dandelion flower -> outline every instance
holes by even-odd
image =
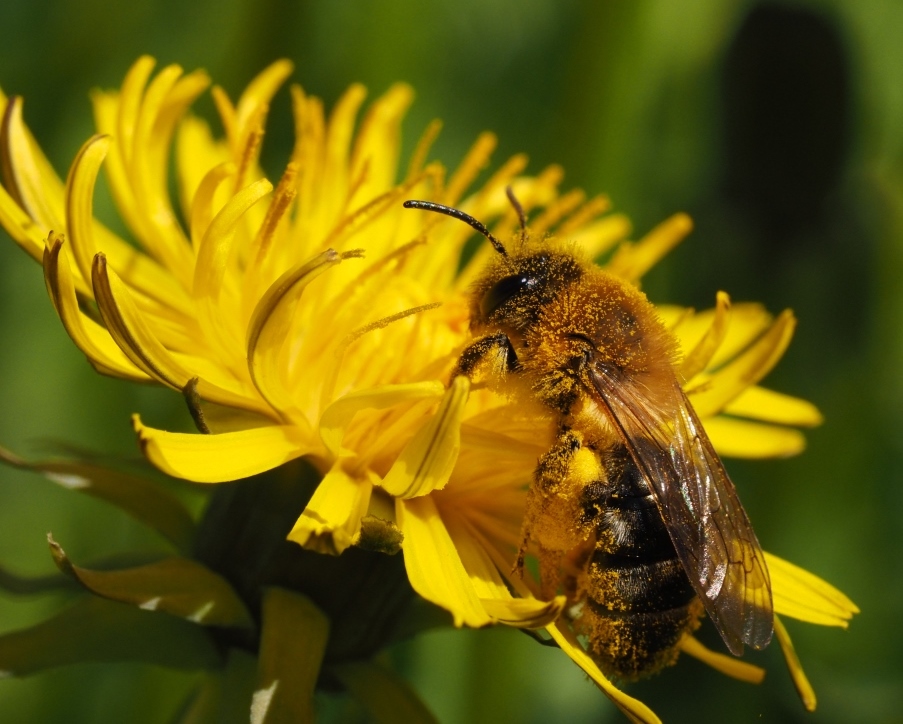
[[[183,394],[199,431],[165,431],[134,417],[134,429],[147,460],[170,476],[208,485],[250,479],[244,487],[214,485],[212,510],[196,528],[149,487],[142,503],[117,478],[82,463],[29,463],[4,452],[5,462],[88,482],[87,489],[114,501],[169,536],[184,553],[195,536],[195,554],[132,575],[132,586],[73,565],[55,542],[50,546],[61,569],[97,595],[198,623],[238,630],[229,642],[257,640],[261,650],[251,715],[261,722],[274,711],[310,712],[310,699],[323,666],[350,691],[365,698],[386,673],[361,666],[391,635],[336,651],[344,633],[329,590],[270,584],[254,554],[232,547],[228,565],[219,569],[208,552],[238,534],[258,535],[272,518],[292,549],[341,566],[362,551],[381,559],[401,550],[406,576],[418,596],[449,612],[456,626],[495,625],[544,630],[634,721],[657,721],[652,711],[611,684],[579,642],[564,593],[544,597],[537,583],[510,575],[520,539],[528,481],[554,434],[552,420],[449,374],[468,341],[467,289],[493,250],[461,255],[473,232],[462,223],[402,208],[404,199],[423,198],[459,208],[489,224],[501,239],[514,233],[519,217],[505,195],[509,185],[531,218],[530,231],[569,239],[619,277],[634,283],[691,229],[688,217],[678,214],[632,244],[626,218],[609,212],[607,199],[558,190],[563,172],[555,166],[528,177],[525,156],[512,157],[475,188],[496,141],[484,133],[452,173],[428,159],[440,125],[430,124],[406,163],[400,161],[400,126],[413,92],[396,84],[362,113],[365,89],[352,85],[327,116],[319,100],[291,87],[296,142],[281,177],[271,183],[258,164],[269,103],[292,69],[282,60],[255,77],[235,104],[218,86],[211,91],[226,135],[221,139],[187,109],[210,84],[207,75],[170,66],[153,75],[154,60],[143,56],[129,71],[119,91],[92,95],[98,133],[84,144],[63,183],[24,126],[21,99],[3,99],[1,223],[20,246],[43,265],[47,290],[67,333],[99,373],[134,381],[159,383]],[[800,428],[820,423],[811,404],[758,386],[789,344],[795,321],[788,311],[773,318],[757,304],[734,305],[721,293],[712,311],[659,307],[659,315],[680,344],[686,392],[721,454],[755,458],[796,454],[805,445]],[[845,626],[856,607],[832,586],[788,563],[769,556],[776,613],[823,625]],[[132,241],[123,239],[94,217],[92,198],[101,167]],[[735,677],[758,682],[762,670],[704,648],[690,636],[680,648]],[[268,471],[301,477],[301,461],[316,468],[318,481],[288,503]],[[782,624],[776,620],[777,636],[807,707],[815,701]],[[288,670],[304,671],[301,687],[280,685]],[[284,636],[292,628],[309,633],[305,649]],[[390,598],[371,620],[393,621]],[[225,667],[242,667],[240,654],[229,654]],[[319,569],[308,559],[296,581]],[[204,595],[178,598],[194,584]]]

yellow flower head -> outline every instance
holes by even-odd
[[[608,254],[605,270],[632,285],[691,229],[688,217],[678,214],[635,243],[628,242],[629,224],[600,197],[587,200],[579,190],[559,194],[560,168],[525,176],[526,157],[516,155],[473,189],[496,143],[493,135],[483,134],[453,173],[427,160],[440,124],[429,125],[409,160],[399,167],[400,125],[413,93],[406,85],[394,86],[358,117],[366,92],[353,85],[327,116],[319,100],[291,87],[296,139],[290,159],[275,186],[258,166],[269,102],[292,70],[288,61],[277,62],[254,79],[235,105],[218,86],[212,92],[226,135],[220,139],[187,108],[210,84],[206,74],[169,66],[154,76],[152,58],[137,60],[119,91],[93,94],[98,134],[84,143],[63,184],[24,127],[20,100],[6,100],[2,136],[4,187],[0,188],[0,221],[20,246],[42,263],[51,299],[69,335],[99,372],[127,379],[156,382],[184,393],[200,432],[167,432],[133,421],[142,449],[152,464],[170,475],[205,484],[248,478],[303,456],[323,477],[288,538],[309,550],[336,555],[355,545],[392,552],[401,546],[408,578],[417,594],[451,612],[457,626],[498,624],[543,629],[633,720],[656,721],[654,714],[610,683],[580,642],[572,590],[544,590],[539,581],[511,574],[522,536],[528,485],[557,432],[553,416],[450,374],[469,342],[468,289],[496,252],[487,244],[463,253],[473,231],[459,221],[403,207],[405,199],[427,199],[459,209],[492,226],[492,234],[504,240],[518,234],[519,212],[505,195],[508,186],[529,217],[529,234],[565,239],[589,259]],[[769,457],[796,454],[805,444],[797,427],[818,424],[821,416],[809,403],[757,386],[784,353],[795,324],[789,311],[773,318],[757,304],[732,305],[721,292],[712,311],[658,306],[658,315],[681,351],[678,369],[685,391],[714,445],[724,456]],[[767,556],[776,613],[826,625],[845,626],[856,607],[831,586],[784,561]],[[137,245],[126,242],[93,216],[94,184],[103,165],[120,214]],[[758,682],[762,670],[708,650],[688,635],[679,648],[734,676]],[[815,703],[780,621],[776,633],[808,707]],[[177,199],[170,197],[170,159],[174,159]]]

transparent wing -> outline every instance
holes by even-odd
[[[617,371],[597,363],[589,367],[588,377],[600,403],[653,493],[678,556],[694,588],[730,651],[736,655],[742,655],[744,644],[756,649],[764,648],[771,639],[773,628],[773,608],[769,577],[763,553],[734,487],[692,407],[676,378],[664,401],[660,400],[653,406],[636,382],[628,380]]]

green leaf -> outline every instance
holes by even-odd
[[[408,684],[392,672],[372,662],[353,662],[332,667],[331,670],[350,692],[368,711],[373,721],[379,724],[433,724],[438,721],[426,707]]]
[[[263,601],[263,627],[259,658],[258,681],[251,708],[251,724],[305,724],[314,722],[313,695],[329,633],[329,620],[307,597],[274,587],[266,589]]]
[[[54,667],[83,662],[144,662],[169,668],[190,670],[219,668],[223,663],[213,640],[204,629],[182,620],[95,597],[87,597],[47,620],[32,627],[0,636],[0,676],[25,676]]]
[[[247,608],[226,579],[197,562],[184,558],[172,557],[138,567],[111,571],[97,571],[76,566],[70,561],[61,547],[48,534],[48,542],[55,562],[62,572],[72,577],[96,595],[149,610],[164,612],[203,625],[239,628],[254,628],[254,622]]]
[[[174,724],[247,724],[252,697],[257,674],[257,661],[254,656],[240,649],[232,648],[229,653],[224,672],[212,672],[207,675],[206,679],[190,699],[183,711],[173,720]]]
[[[21,595],[37,594],[52,591],[71,590],[76,586],[70,578],[57,574],[28,577],[15,574],[0,566],[0,588],[10,593]]]
[[[19,468],[41,473],[48,479],[64,487],[82,492],[115,505],[135,519],[155,530],[172,543],[180,551],[190,550],[194,536],[195,525],[188,511],[177,498],[150,480],[90,463],[73,461],[59,462],[28,462],[0,446],[0,462]]]

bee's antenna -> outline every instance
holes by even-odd
[[[403,203],[404,208],[410,208],[426,210],[450,216],[466,223],[488,239],[496,251],[507,258],[507,252],[501,242],[491,234],[485,225],[473,217],[460,210],[447,206],[433,202],[416,200],[408,200]]]
[[[517,213],[521,229],[522,235],[526,237],[526,218],[524,210],[519,201],[514,194],[512,186],[508,185],[506,188],[506,194],[509,201],[516,212]]]

